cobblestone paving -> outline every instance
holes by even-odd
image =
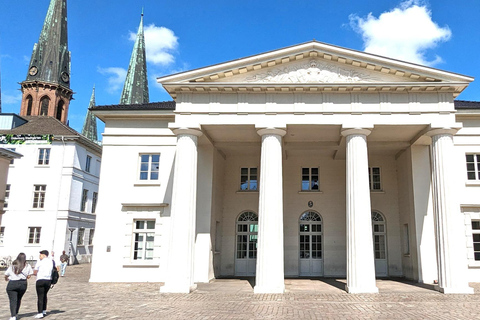
[[[347,294],[341,289],[345,280],[326,279],[320,280],[286,279],[286,294],[264,294],[254,295],[250,280],[218,280],[208,284],[201,284],[193,294],[164,294],[159,292],[160,283],[89,283],[90,265],[86,264],[68,267],[66,276],[49,292],[48,313],[46,320],[63,319],[199,319],[373,319],[439,319],[443,320],[464,319],[480,319],[480,283],[470,283],[475,289],[475,295],[444,295],[430,289],[407,282],[384,280],[377,281],[380,294]],[[35,279],[31,279],[20,312],[19,319],[32,318],[36,313]],[[0,319],[9,319],[8,299],[5,290],[7,281],[1,283],[0,306]]]

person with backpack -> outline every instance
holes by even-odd
[[[20,253],[10,266],[5,273],[5,280],[9,281],[6,289],[10,304],[10,308],[11,316],[10,320],[16,320],[19,310],[21,303],[22,298],[25,293],[27,289],[27,279],[29,279],[33,273],[31,266],[26,261],[26,256],[24,253]]]
[[[52,272],[54,268],[54,264],[52,260],[48,258],[49,252],[46,250],[42,250],[39,257],[40,259],[36,264],[34,270],[34,274],[37,278],[36,284],[37,300],[37,306],[38,314],[34,316],[35,319],[39,319],[44,317],[48,313],[46,312],[47,306],[47,295],[52,285]]]

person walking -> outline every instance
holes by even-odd
[[[33,318],[39,319],[44,317],[48,313],[46,312],[47,306],[47,294],[51,287],[51,277],[53,266],[54,268],[53,261],[48,257],[49,253],[47,250],[42,250],[39,257],[40,259],[36,264],[34,270],[34,274],[37,278],[36,284],[37,300],[37,308],[38,314]]]
[[[25,293],[27,289],[27,279],[29,279],[33,273],[31,266],[26,261],[26,256],[24,253],[20,253],[10,266],[5,273],[5,280],[9,281],[7,285],[6,291],[9,298],[10,310],[11,316],[10,320],[16,320],[20,307],[22,298]]]
[[[60,268],[61,268],[60,273],[61,277],[65,277],[64,276],[68,263],[69,257],[64,250],[63,252],[62,250],[62,255],[60,257],[60,263],[61,261]]]

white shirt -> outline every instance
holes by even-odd
[[[5,276],[8,276],[10,281],[22,280],[26,280],[28,275],[34,274],[33,273],[33,271],[30,265],[27,262],[23,270],[18,275],[14,273],[13,268],[12,266],[9,267],[5,273]]]
[[[53,267],[53,263],[51,259],[47,257],[46,257],[42,260],[38,260],[35,266],[34,270],[37,270],[37,281],[40,280],[51,280],[51,275]]]

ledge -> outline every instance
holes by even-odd
[[[480,180],[470,180],[465,182],[465,186],[480,186]]]
[[[166,207],[170,205],[167,203],[122,203],[120,204],[124,207],[143,207],[147,208],[152,207]]]
[[[161,185],[160,182],[144,182],[138,181],[134,183],[134,186],[159,186]]]
[[[257,190],[239,190],[235,192],[238,194],[257,194],[260,192]]]
[[[129,264],[123,264],[123,268],[159,268],[159,262],[154,263],[156,264],[148,264],[144,263],[140,264],[133,263]]]
[[[305,190],[301,191],[298,191],[298,194],[323,194],[323,191],[319,190]]]

